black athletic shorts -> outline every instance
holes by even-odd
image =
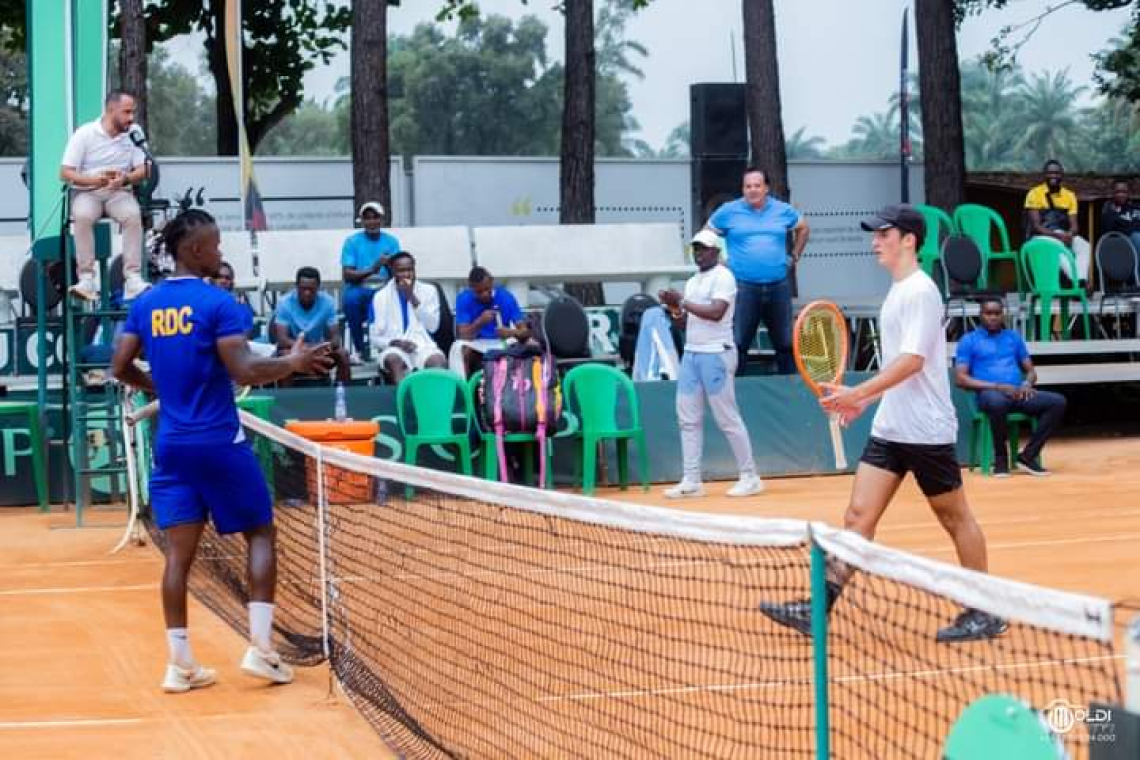
[[[891,442],[871,436],[860,459],[864,463],[903,476],[912,471],[923,494],[929,498],[947,493],[961,487],[962,482],[955,444],[932,445]]]

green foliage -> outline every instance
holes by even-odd
[[[23,156],[27,154],[29,125],[27,120],[28,98],[27,68],[24,54],[20,52],[12,52],[9,47],[10,33],[0,29],[0,156]]]
[[[351,8],[320,0],[259,0],[243,3],[243,33],[245,44],[242,57],[247,133],[254,149],[265,132],[303,103],[303,77],[317,62],[328,63],[335,53],[346,48],[344,34],[351,23]],[[224,0],[154,0],[146,5],[148,45],[153,45],[196,30],[206,35],[205,48],[218,91],[226,91],[229,77],[223,64],[225,59],[223,18]],[[228,125],[218,125],[219,130],[233,128]]]
[[[389,42],[388,75],[391,144],[394,155],[556,155],[559,151],[563,65],[550,63],[546,49],[547,27],[533,15],[514,22],[502,16],[462,15],[453,36],[436,24],[419,24],[410,35],[392,37]],[[596,120],[599,155],[642,155],[652,152],[649,146],[629,136],[639,128],[631,114],[632,106],[623,76],[638,76],[636,59],[646,53],[641,46],[623,38],[629,12],[616,3],[606,3],[598,16],[605,21],[605,32],[599,34]],[[310,101],[268,134],[261,153],[292,155],[326,155],[347,153],[349,145],[349,82],[343,79],[337,86],[338,99],[330,109]]]
[[[785,140],[787,160],[815,160],[824,158],[824,151],[825,139],[820,136],[805,136],[806,127],[801,127]]]
[[[170,59],[164,48],[155,48],[148,57],[148,114],[150,138],[156,154],[171,156],[211,156],[216,154],[216,127],[214,117],[214,94],[202,87],[201,80],[193,73]]]

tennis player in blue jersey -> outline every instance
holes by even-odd
[[[247,349],[245,316],[230,294],[202,279],[217,276],[221,261],[219,230],[210,214],[193,208],[172,220],[163,231],[164,244],[176,263],[174,275],[141,296],[131,307],[112,362],[115,376],[122,382],[157,395],[160,405],[150,491],[155,520],[169,542],[161,590],[170,656],[162,687],[166,692],[183,692],[213,684],[216,672],[199,664],[192,654],[187,633],[187,580],[207,517],[221,534],[242,532],[248,544],[250,645],[240,666],[245,673],[275,683],[290,683],[293,670],[276,654],[271,637],[276,579],[276,552],[271,495],[240,425],[231,384],[258,385],[296,374],[327,373],[332,364],[327,343],[308,347],[299,338],[289,354],[274,358],[258,357]],[[148,375],[134,363],[142,353],[151,367]]]

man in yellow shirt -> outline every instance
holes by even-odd
[[[1043,167],[1045,181],[1031,189],[1026,196],[1025,207],[1028,217],[1029,237],[1049,237],[1060,241],[1074,253],[1077,268],[1076,277],[1070,270],[1069,261],[1061,259],[1062,272],[1072,281],[1078,281],[1081,287],[1085,287],[1089,276],[1090,246],[1088,241],[1079,236],[1077,196],[1063,185],[1063,167],[1059,161],[1051,158]]]

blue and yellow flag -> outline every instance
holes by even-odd
[[[242,201],[243,229],[255,231],[263,231],[268,229],[265,211],[256,183],[253,164],[244,121],[244,86],[241,63],[242,49],[241,0],[225,0],[225,41],[228,67],[239,138],[240,172],[240,193]]]

